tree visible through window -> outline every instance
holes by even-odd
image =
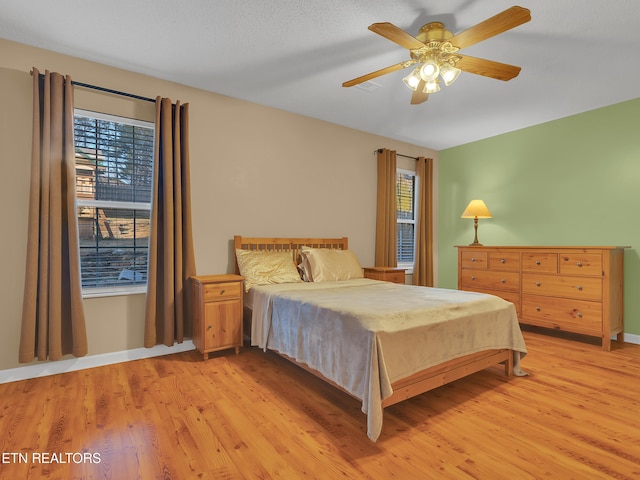
[[[415,202],[416,182],[415,172],[398,169],[396,175],[397,220],[397,261],[399,266],[409,269],[413,268],[414,261],[416,208]]]
[[[119,287],[146,286],[147,276],[153,172],[154,127],[151,123],[80,110],[76,110],[74,131],[75,139],[77,212],[78,216],[82,283],[84,293],[119,291]]]

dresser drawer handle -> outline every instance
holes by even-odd
[[[540,265],[542,263],[538,260],[536,260],[535,264],[538,265]]]
[[[506,261],[503,257],[501,260],[501,264],[502,262],[503,264],[507,262]]]
[[[579,267],[582,267],[583,266],[582,262],[577,262],[577,264],[575,264]]]
[[[472,281],[476,279],[476,277],[472,275],[471,278]]]
[[[579,285],[576,287],[578,291],[582,291],[583,289],[584,288],[580,285]]]
[[[502,284],[506,283],[506,279],[502,278],[504,279],[501,279],[501,283],[504,283]]]
[[[221,295],[223,295],[225,292],[225,290],[223,289],[218,293]]]
[[[542,286],[541,285],[541,283],[539,282],[535,282],[535,285],[538,287]]]
[[[538,306],[535,307],[536,311],[540,312],[541,310],[542,309]]]
[[[577,312],[577,316],[578,318],[582,318],[583,316],[584,315],[580,312]]]
[[[471,262],[475,262],[476,261],[475,257],[472,257],[471,260]]]

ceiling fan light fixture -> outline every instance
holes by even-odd
[[[417,88],[421,80],[420,73],[420,67],[416,67],[410,74],[403,78],[403,82],[412,90],[415,91]]]
[[[440,70],[440,74],[446,86],[450,86],[457,79],[461,72],[461,70],[451,65],[447,64],[443,64]]]
[[[440,89],[439,81],[437,79],[435,80],[426,81],[423,93],[429,94],[434,93],[439,91]]]
[[[428,58],[424,63],[420,69],[420,76],[424,81],[428,82],[436,79],[440,72],[440,68],[437,62],[432,58]]]

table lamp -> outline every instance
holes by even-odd
[[[478,218],[492,218],[492,216],[483,200],[476,199],[471,201],[470,202],[462,214],[461,218],[474,218],[474,225],[475,235],[473,243],[469,244],[471,246],[482,246],[482,244],[478,242],[478,237],[477,233],[478,225]]]

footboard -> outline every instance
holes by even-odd
[[[506,349],[484,351],[454,359],[424,370],[392,384],[393,394],[382,401],[382,408],[395,404],[412,397],[431,390],[500,363],[505,363],[505,374],[510,377],[513,373],[513,351]]]

